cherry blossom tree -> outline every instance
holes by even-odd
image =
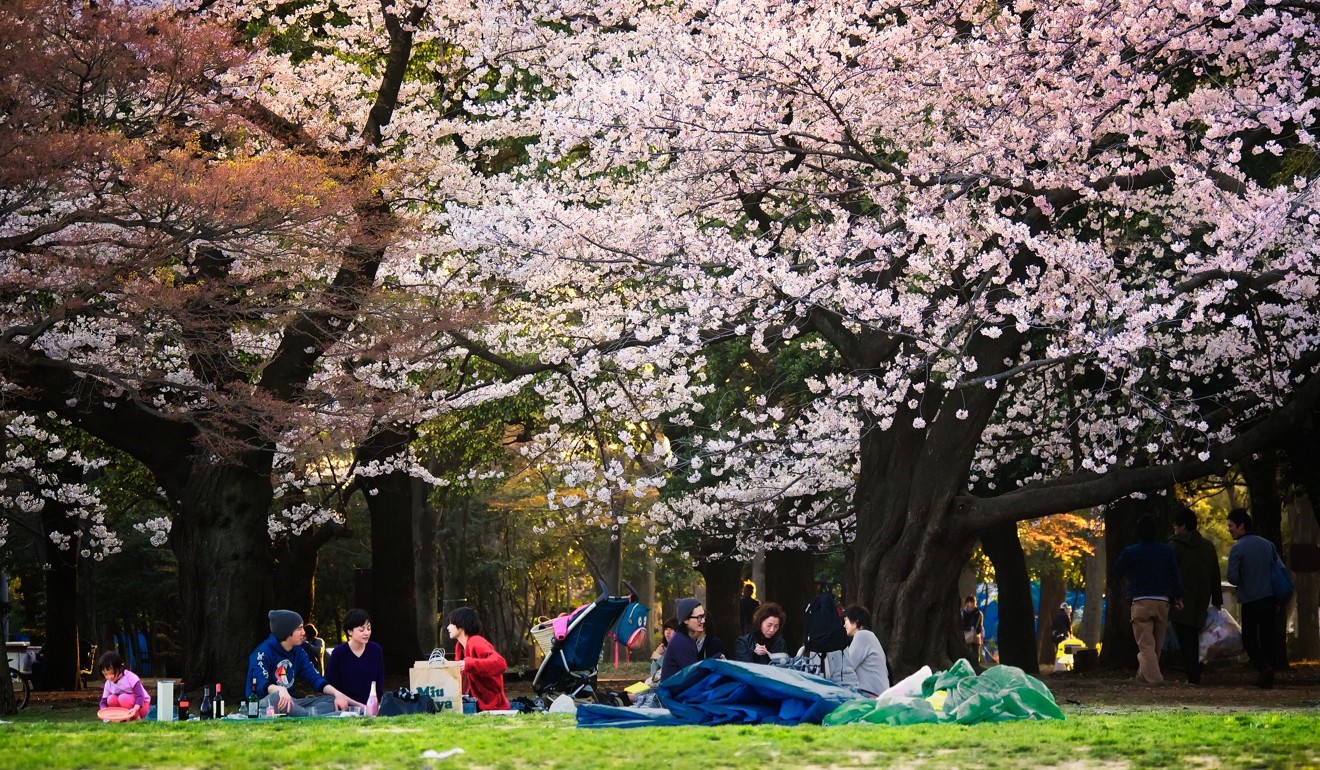
[[[493,49],[500,80],[470,93],[468,109],[490,119],[452,128],[467,148],[524,132],[526,161],[446,206],[444,235],[500,298],[498,318],[464,347],[519,372],[558,371],[540,387],[553,423],[573,424],[585,408],[695,429],[673,470],[712,481],[667,503],[673,517],[734,521],[777,498],[849,498],[852,583],[901,671],[947,660],[961,650],[954,622],[957,575],[979,532],[1028,518],[1085,508],[1206,474],[1283,439],[1292,420],[1313,413],[1318,397],[1316,78],[1320,20],[1312,3],[1204,2],[817,3],[761,1],[682,4],[549,2],[534,7],[539,29],[558,33],[536,47]],[[742,415],[717,422],[703,418],[705,350],[734,338],[768,353],[791,343],[819,345],[831,369],[804,381],[815,397],[788,410],[749,391]],[[515,83],[536,83],[513,98]]]
[[[176,551],[184,608],[185,676],[192,681],[239,681],[250,647],[264,632],[264,612],[272,595],[269,544],[286,512],[293,527],[334,512],[275,502],[282,488],[316,476],[304,469],[334,448],[349,453],[376,420],[404,407],[408,360],[425,354],[421,337],[448,326],[453,316],[434,306],[433,294],[415,288],[419,260],[397,246],[402,229],[385,197],[389,170],[378,165],[381,126],[388,123],[411,44],[408,12],[375,5],[380,48],[357,65],[366,72],[378,63],[374,101],[354,92],[360,110],[339,115],[357,128],[353,143],[322,142],[312,122],[275,109],[279,68],[277,19],[258,7],[242,18],[200,8],[112,3],[87,6],[32,0],[0,8],[5,78],[0,201],[0,397],[4,409],[53,414],[134,457],[153,472],[175,514],[151,525]],[[246,49],[234,46],[236,28],[257,35]]]

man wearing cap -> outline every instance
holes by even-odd
[[[289,610],[272,610],[268,615],[272,634],[251,652],[245,690],[255,678],[259,693],[263,695],[261,708],[273,707],[277,712],[294,716],[315,716],[346,709],[350,703],[348,698],[325,680],[316,670],[301,645],[306,636],[301,615]],[[314,690],[325,694],[296,700],[290,694],[294,679],[301,679]]]
[[[663,682],[681,669],[707,658],[724,658],[725,649],[720,639],[706,633],[706,611],[701,602],[692,596],[676,601],[676,616],[679,626],[668,642],[662,663],[659,681]]]

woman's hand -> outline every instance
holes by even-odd
[[[763,644],[758,644],[755,646],[754,651],[758,656],[768,656],[769,652],[768,648]]]

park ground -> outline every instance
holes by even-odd
[[[420,716],[375,720],[273,720],[179,724],[101,724],[94,719],[99,683],[79,693],[35,693],[30,708],[0,727],[0,768],[168,767],[173,768],[465,768],[626,768],[679,766],[757,768],[895,767],[900,768],[1058,768],[1062,770],[1123,770],[1127,768],[1320,768],[1320,665],[1305,662],[1280,675],[1274,690],[1256,689],[1249,668],[1235,663],[1214,665],[1200,687],[1175,681],[1156,687],[1135,684],[1114,673],[1077,674],[1048,672],[1043,677],[1065,712],[1065,721],[973,725],[798,727],[747,726],[580,730],[563,714],[508,717]],[[511,695],[528,690],[527,679],[512,679]]]

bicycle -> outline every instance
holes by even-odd
[[[31,684],[28,676],[12,666],[9,669],[9,673],[14,692],[16,702],[19,709],[25,708],[28,704],[31,691]]]

